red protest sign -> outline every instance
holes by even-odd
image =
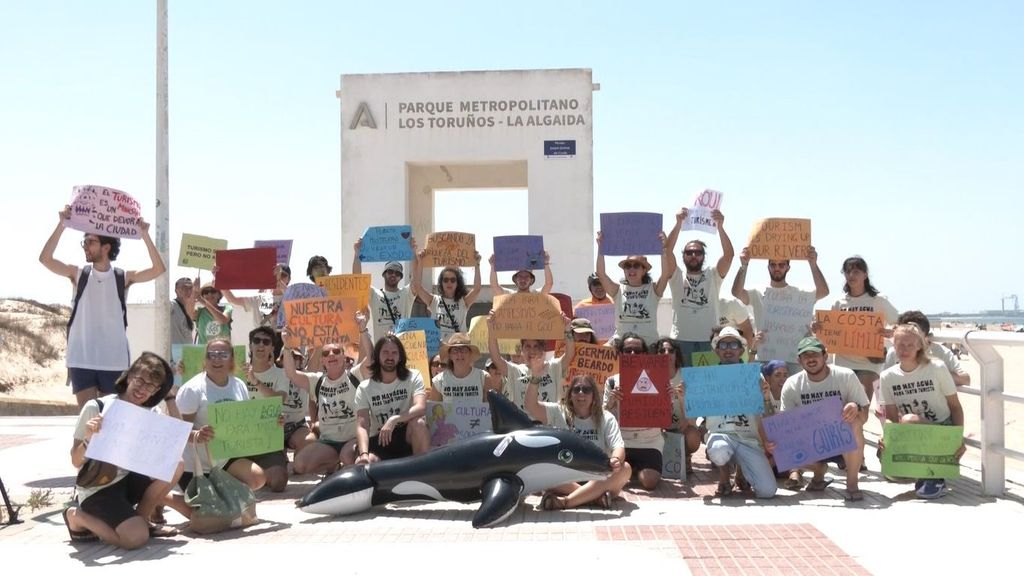
[[[672,355],[650,355],[624,354],[619,357],[619,385],[622,396],[618,419],[621,427],[655,428],[667,428],[671,427],[672,411],[671,400],[668,392],[674,359]]]
[[[277,262],[276,249],[272,247],[259,248],[238,249],[230,250],[218,250],[215,255],[217,270],[215,284],[218,289],[274,289],[277,283],[273,271]]]

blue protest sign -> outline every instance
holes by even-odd
[[[500,271],[536,270],[544,268],[544,256],[543,237],[538,235],[517,235],[513,236],[497,236],[493,238],[493,250],[495,257],[495,270]]]
[[[428,359],[439,353],[441,338],[440,331],[434,319],[427,317],[415,317],[399,319],[395,329],[395,334],[419,330],[423,330],[425,334],[427,346]]]
[[[658,213],[626,212],[600,214],[600,219],[602,238],[601,255],[634,255],[661,254],[663,247],[658,235],[662,230],[662,215]]]
[[[719,416],[749,414],[761,414],[764,410],[764,399],[760,386],[760,363],[700,367],[688,367],[682,369],[682,375],[685,386],[686,415],[691,418],[699,416]]]
[[[763,419],[763,425],[768,441],[776,444],[774,457],[777,469],[781,471],[789,470],[804,466],[856,449],[857,444],[851,425],[842,420],[843,403],[839,396],[831,396],[822,400],[779,413]]]
[[[311,298],[322,298],[327,296],[326,290],[316,284],[306,283],[296,283],[288,286],[282,297],[282,304],[279,309],[277,322],[279,327],[285,326],[284,310],[285,310],[284,302],[291,300],[297,300]]]
[[[381,226],[368,227],[362,237],[359,258],[361,262],[411,261],[414,257],[409,240],[412,234],[411,226],[407,225]]]

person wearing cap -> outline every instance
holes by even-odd
[[[773,498],[777,491],[776,480],[767,456],[774,448],[773,444],[767,442],[759,414],[741,414],[737,415],[709,416],[705,418],[705,440],[707,458],[718,467],[719,481],[715,496],[722,497],[730,495],[734,489],[731,475],[733,463],[737,466],[737,484],[741,473],[758,498]],[[728,326],[719,331],[712,341],[712,345],[721,365],[740,364],[748,343],[734,327]],[[760,381],[757,385],[761,389]]]
[[[581,300],[574,305],[574,311],[579,308],[593,306],[613,304],[613,300],[608,295],[597,273],[596,272],[589,275],[587,279],[588,290],[591,296]]]
[[[446,367],[444,371],[433,378],[427,400],[436,401],[485,401],[488,388],[500,391],[500,385],[485,371],[475,368],[474,364],[480,355],[478,347],[472,344],[468,334],[458,332],[449,337],[440,347],[440,360]]]
[[[814,318],[813,308],[816,301],[825,298],[830,294],[828,284],[817,262],[817,251],[811,246],[807,258],[815,287],[813,291],[800,289],[787,283],[786,279],[790,269],[790,260],[768,260],[767,269],[771,283],[762,290],[746,289],[745,284],[748,265],[750,260],[748,247],[743,248],[739,257],[740,265],[732,286],[731,293],[736,299],[752,308],[755,322],[759,329],[759,337],[771,346],[759,346],[757,357],[758,361],[785,360],[789,372],[795,375],[801,368],[795,353],[799,340],[808,335],[807,328]],[[792,325],[791,318],[802,315],[806,317],[798,330],[785,330],[786,326]]]
[[[662,231],[658,233],[663,245],[661,273],[657,281],[653,282],[650,272],[652,266],[644,255],[629,256],[618,263],[624,274],[624,278],[619,282],[614,282],[606,273],[605,258],[601,251],[602,233],[598,231],[596,237],[597,248],[596,273],[606,292],[612,299],[616,307],[615,331],[609,341],[613,342],[627,332],[635,332],[647,341],[655,341],[659,337],[657,324],[658,304],[665,290],[671,274],[669,266],[672,260],[671,250]]]
[[[400,287],[399,282],[404,278],[404,267],[400,262],[390,261],[385,264],[382,274],[384,281],[383,289],[370,285],[369,307],[373,323],[371,331],[374,342],[390,333],[394,332],[399,320],[410,317],[415,297],[409,283]],[[352,274],[362,274],[362,264],[359,258],[362,240],[361,236],[354,244],[354,254],[352,262]],[[419,267],[414,257],[413,266],[413,279],[418,278]],[[414,255],[417,253],[415,239],[410,236],[409,241]]]
[[[126,295],[129,288],[135,284],[156,279],[166,271],[165,265],[149,234],[150,224],[139,217],[136,222],[152,265],[145,270],[125,271],[111,265],[120,254],[121,238],[85,233],[80,243],[87,265],[81,268],[55,259],[54,253],[71,217],[70,205],[60,211],[56,226],[39,254],[39,262],[50,271],[69,280],[73,289],[73,305],[67,331],[66,365],[72,390],[80,409],[89,400],[112,392],[115,381],[130,363],[127,333],[127,312]]]
[[[523,364],[505,360],[501,355],[494,324],[494,310],[487,315],[488,337],[488,349],[491,360],[503,376],[495,385],[500,385],[500,389],[495,389],[523,409],[528,383],[537,383],[541,401],[546,402],[553,402],[562,397],[561,391],[564,375],[575,354],[574,333],[570,328],[570,320],[562,313],[562,319],[565,329],[565,338],[566,348],[562,357],[546,360],[546,341],[535,339],[520,339],[520,347]]]
[[[498,275],[495,265],[495,255],[493,254],[489,257],[490,271],[490,284],[493,295],[509,294],[514,293],[529,293],[536,280],[534,273],[528,269],[523,269],[516,271],[512,278],[514,284],[516,288],[513,292],[502,287],[498,280]],[[550,265],[550,257],[546,249],[543,253],[544,261],[545,282],[540,292],[545,294],[549,294],[553,287],[553,277]]]
[[[724,216],[718,209],[711,212],[717,228],[722,251],[722,255],[714,267],[705,266],[707,243],[695,239],[686,243],[682,252],[683,267],[679,268],[672,253],[676,244],[681,227],[688,215],[688,209],[684,207],[676,215],[676,222],[667,239],[669,255],[667,268],[670,279],[669,283],[672,294],[673,319],[670,335],[680,348],[687,366],[692,365],[693,352],[711,351],[709,343],[713,328],[719,325],[721,283],[728,273],[734,256],[734,249],[730,239],[724,228]]]
[[[410,285],[415,297],[427,306],[430,316],[436,320],[442,342],[446,340],[456,333],[469,331],[466,318],[469,309],[475,302],[481,289],[480,253],[475,253],[474,285],[471,290],[467,289],[461,269],[452,266],[444,267],[438,275],[435,294],[430,293],[420,282],[421,275],[415,272],[422,269],[422,261],[426,251],[420,250],[415,256],[414,273]]]
[[[170,303],[170,336],[171,344],[192,344],[194,340],[194,334],[196,314],[196,294],[193,281],[187,277],[183,277],[176,280],[174,287],[175,297]]]
[[[692,462],[692,455],[699,449],[702,442],[701,432],[696,419],[687,417],[683,400],[681,370],[684,366],[681,352],[673,339],[664,336],[651,345],[651,353],[669,355],[673,358],[672,375],[669,382],[673,408],[672,421],[672,428],[683,437],[684,447],[684,468],[687,475],[693,473]]]
[[[222,293],[226,301],[234,307],[243,309],[252,314],[254,326],[266,326],[278,331],[277,318],[284,293],[290,283],[291,275],[290,265],[278,263],[273,269],[276,285],[273,290],[261,290],[259,294],[246,297],[238,297],[229,289],[223,289]],[[215,265],[213,271],[215,279],[216,277],[217,269]]]
[[[591,344],[600,344],[597,339],[590,320],[585,318],[574,318],[570,323],[570,329],[572,332],[574,343],[579,342]]]
[[[215,287],[214,282],[208,282],[202,286],[197,303],[197,310],[196,323],[197,329],[196,344],[203,345],[216,338],[223,338],[230,341],[233,309],[231,304],[220,304],[223,296],[222,291]]]
[[[781,410],[785,411],[820,401],[833,396],[839,396],[843,404],[842,417],[851,427],[857,443],[857,449],[843,454],[846,472],[846,501],[859,501],[863,499],[858,483],[864,445],[863,426],[867,419],[870,403],[855,373],[850,369],[829,364],[825,346],[816,337],[805,337],[797,344],[797,356],[803,370],[789,377],[783,386],[781,393]],[[823,491],[828,484],[824,477],[827,465],[823,460],[810,466],[814,476],[805,490],[812,491]],[[800,470],[793,470],[785,484],[786,489],[798,490],[803,485]]]
[[[175,529],[151,525],[148,520],[159,505],[170,505],[188,517],[189,509],[182,503],[175,503],[168,495],[173,485],[182,474],[183,469],[180,461],[171,481],[167,482],[119,468],[111,481],[105,485],[89,487],[76,486],[77,503],[63,511],[63,518],[72,542],[88,542],[98,540],[125,549],[135,549],[145,545],[151,536],[169,536],[177,533]],[[173,382],[173,374],[170,365],[155,353],[143,352],[116,381],[114,393],[86,402],[81,411],[74,432],[71,460],[76,469],[85,465],[87,447],[98,435],[117,434],[116,427],[107,432],[103,425],[104,415],[116,401],[154,411],[168,393]]]

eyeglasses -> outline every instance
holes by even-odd
[[[742,348],[742,343],[735,341],[723,341],[718,343],[717,348],[721,350],[738,350]]]
[[[161,385],[159,383],[155,383],[149,382],[138,376],[133,376],[129,378],[129,382],[144,389],[149,391],[154,392],[160,389]]]
[[[457,283],[457,278],[453,277],[446,277],[442,278],[442,283]]]
[[[623,354],[642,354],[643,350],[642,349],[634,348],[624,348],[622,351]]]
[[[430,364],[433,367],[446,367],[446,366],[443,362],[437,361]]]
[[[701,256],[705,254],[705,251],[701,250],[684,250],[683,253],[687,256]]]
[[[671,347],[664,347],[659,349],[658,353],[663,354],[675,354],[675,349]]]
[[[629,262],[629,263],[624,264],[623,268],[626,269],[636,269],[643,268],[643,265],[638,263],[633,262]]]
[[[592,394],[594,390],[592,386],[588,386],[579,385],[572,387],[571,392],[574,394]]]
[[[206,352],[206,358],[212,360],[225,360],[232,357],[232,352],[228,351],[220,350],[211,350]]]
[[[332,348],[330,349],[324,349],[322,352],[323,356],[330,356],[343,354],[341,350],[336,348]]]
[[[99,240],[95,238],[84,238],[80,243],[81,247],[85,248],[95,243],[99,243]]]
[[[261,338],[255,337],[251,339],[251,344],[256,345],[263,345],[267,346],[273,344],[273,340],[269,338]]]

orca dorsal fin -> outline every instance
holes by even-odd
[[[538,424],[530,418],[528,414],[501,394],[489,389],[487,393],[488,403],[490,407],[493,433],[505,434],[510,432],[532,428]]]

